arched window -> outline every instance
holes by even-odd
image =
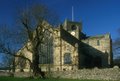
[[[72,25],[71,28],[71,30],[76,30],[77,29],[76,25]]]
[[[71,64],[72,63],[71,58],[71,54],[69,53],[65,53],[64,56],[64,64]]]
[[[97,40],[97,46],[101,45],[100,44],[100,40]]]

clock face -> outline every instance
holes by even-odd
[[[75,32],[73,31],[70,33],[74,36],[75,36]]]

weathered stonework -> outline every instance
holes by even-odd
[[[45,28],[48,28],[49,26],[49,29],[51,32],[53,32],[46,36],[48,37],[52,37],[52,41],[50,43],[50,40],[46,41],[49,46],[50,47],[44,47],[44,45],[43,44],[43,48],[39,50],[44,50],[43,53],[45,50],[45,55],[46,55],[48,59],[45,59],[41,60],[42,58],[41,56],[40,62],[40,67],[41,67],[43,71],[68,71],[70,70],[75,71],[80,69],[81,68],[95,68],[93,67],[103,68],[110,67],[112,64],[112,47],[110,34],[101,35],[97,36],[87,36],[83,33],[82,32],[82,26],[81,22],[74,22],[66,20],[64,24],[56,28],[51,28],[52,26],[47,23],[46,22],[42,24]],[[26,57],[31,59],[32,62],[32,53],[28,52],[26,47],[25,46],[20,50],[19,50],[18,54],[22,54],[21,53],[26,56]],[[27,66],[24,68],[23,69],[27,71],[26,67],[27,68],[29,68],[29,64],[27,62]],[[47,62],[45,62],[45,64],[42,62],[41,61],[44,61],[47,60]],[[27,47],[31,48],[30,44],[28,43],[29,46]],[[53,61],[49,62],[50,60],[51,57]],[[16,63],[18,61],[17,57],[16,59]]]
[[[55,78],[63,78],[67,79],[65,78],[70,79],[80,79],[87,80],[85,79],[94,80],[110,80],[111,81],[111,80],[115,81],[118,80],[119,81],[120,79],[120,69],[108,68],[110,69],[101,69],[96,68],[92,69],[85,69],[70,71],[61,71],[51,72],[52,77]]]

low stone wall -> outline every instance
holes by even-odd
[[[31,77],[32,75],[32,73],[28,72],[16,72],[14,73],[12,72],[0,71],[0,76],[10,76],[14,77],[12,76],[17,77]]]
[[[14,75],[14,77],[31,77],[32,75],[32,73],[28,72],[15,72]]]
[[[45,72],[46,76],[56,78],[61,78],[76,79],[87,79],[102,80],[120,80],[120,68],[114,68],[104,69],[100,69],[94,68],[96,69],[84,69],[78,70],[64,71],[63,71],[48,72],[48,74],[46,71],[46,74]],[[28,77],[32,76],[32,73],[26,72],[15,72],[13,76],[16,77]],[[12,73],[4,72],[0,72],[0,76],[11,76]]]
[[[96,69],[85,69],[73,71],[63,71],[59,72],[61,71],[57,72],[53,72],[51,73],[52,77],[57,78],[62,78],[77,79],[88,79],[103,80],[120,80],[120,69],[119,68],[115,69],[116,68],[106,69],[100,69],[94,68]]]
[[[0,71],[0,76],[13,76],[13,73],[12,73],[5,71]]]

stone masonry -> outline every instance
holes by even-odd
[[[52,33],[53,34],[45,35],[50,38],[52,38],[52,41],[49,40],[45,42],[49,45],[46,48],[43,44],[43,48],[39,50],[41,50],[46,54],[43,54],[47,56],[45,57],[47,58],[40,56],[40,66],[44,72],[49,70],[54,71],[69,71],[73,72],[80,69],[85,68],[92,68],[96,67],[101,68],[107,68],[112,66],[113,55],[112,54],[112,42],[109,32],[108,34],[93,36],[88,36],[82,32],[82,23],[80,22],[76,22],[65,20],[65,22],[61,25],[57,27],[53,28],[50,27],[53,27],[46,22],[43,22],[42,24],[43,26],[49,28]],[[19,50],[17,54],[22,54],[31,59],[32,62],[32,53],[28,52],[26,46],[30,48],[31,46],[32,45],[28,42],[24,47]],[[29,71],[29,66],[28,62],[25,62],[24,66],[19,66],[19,64],[16,68],[16,72],[17,70],[18,72],[21,67],[24,71]],[[19,58],[16,58],[16,63],[18,63]],[[23,61],[22,63],[24,63]]]

